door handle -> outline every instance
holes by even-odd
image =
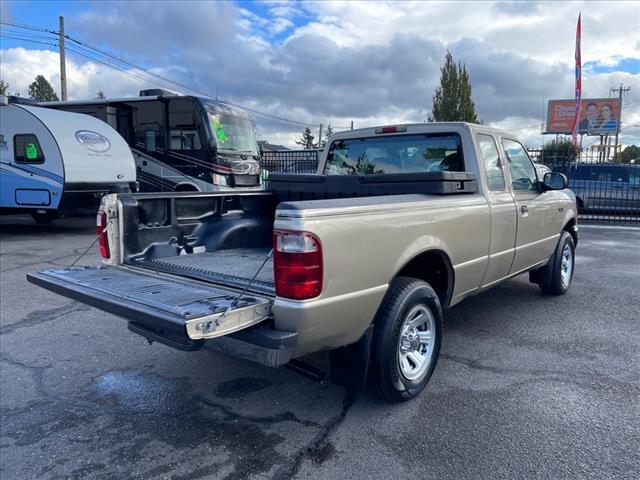
[[[528,213],[528,207],[525,205],[524,205],[520,207],[521,213],[524,214]]]

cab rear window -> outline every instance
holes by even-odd
[[[328,175],[358,175],[396,173],[421,173],[439,171],[465,171],[464,160],[460,135],[456,133],[438,133],[436,134],[417,134],[337,140],[332,143],[329,149],[324,173]]]

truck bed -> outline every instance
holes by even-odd
[[[145,259],[135,262],[140,266],[157,271],[240,288],[244,288],[256,273],[268,255],[270,248],[239,248],[206,252],[152,259]],[[253,281],[249,290],[270,295],[275,295],[273,260],[270,258]]]

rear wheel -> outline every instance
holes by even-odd
[[[47,210],[39,212],[37,211],[32,212],[31,215],[35,222],[39,224],[47,224],[59,218],[59,213],[54,210]]]
[[[563,232],[548,266],[550,269],[549,275],[545,276],[544,280],[539,282],[540,288],[544,294],[553,295],[558,295],[566,293],[569,289],[573,278],[575,259],[575,248],[573,239],[569,232],[563,230]]]
[[[442,335],[442,311],[437,295],[428,283],[418,279],[406,277],[398,277],[391,284],[375,321],[371,360],[373,379],[384,397],[392,401],[404,401],[417,396],[426,386],[435,368],[439,354]]]

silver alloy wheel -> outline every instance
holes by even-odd
[[[401,372],[406,379],[411,381],[420,378],[428,369],[432,361],[435,342],[435,320],[431,311],[425,304],[420,304],[413,307],[406,316],[401,327],[398,343],[398,360]]]
[[[573,257],[573,253],[569,244],[565,244],[562,253],[560,273],[562,285],[564,288],[568,288],[570,284],[572,276],[573,266],[574,261]]]

